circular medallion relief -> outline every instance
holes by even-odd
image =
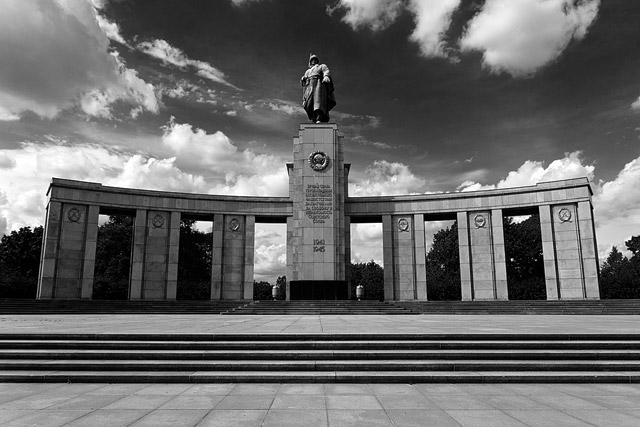
[[[474,224],[476,227],[477,228],[484,228],[486,225],[486,218],[481,214],[477,214],[474,218]]]
[[[313,170],[317,171],[321,171],[327,168],[329,161],[329,157],[323,152],[319,151],[315,151],[309,155],[308,160],[310,166]]]
[[[399,231],[404,232],[404,231],[408,231],[409,228],[409,224],[408,220],[404,218],[400,218],[397,223],[397,228],[398,226]]]
[[[570,210],[566,208],[563,208],[558,211],[558,218],[559,218],[561,222],[567,222],[571,220],[572,216],[572,214]]]
[[[156,214],[152,219],[152,226],[155,228],[159,228],[163,226],[164,222],[164,218],[162,215],[158,214]]]
[[[236,218],[232,218],[230,221],[228,226],[230,231],[238,231],[240,228],[240,223],[238,219]]]
[[[79,209],[75,207],[73,207],[68,211],[67,218],[72,222],[78,222],[81,218],[81,214]]]

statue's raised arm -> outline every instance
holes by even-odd
[[[325,64],[321,64],[317,56],[311,53],[308,68],[301,79],[303,90],[303,107],[311,121],[315,123],[329,122],[329,111],[336,105],[333,82],[331,77],[329,68]]]

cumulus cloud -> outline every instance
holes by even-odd
[[[110,116],[109,105],[116,101],[123,101],[153,112],[158,112],[158,102],[151,86],[142,81],[133,70],[128,70],[117,56],[109,53],[109,40],[98,24],[96,12],[91,4],[83,0],[35,0],[22,2],[8,2],[3,5],[3,12],[0,16],[0,53],[4,65],[0,68],[0,119],[17,119],[24,111],[31,111],[43,117],[53,118],[61,111],[79,104],[86,114],[105,117]]]
[[[235,88],[235,86],[228,82],[225,77],[225,74],[205,61],[195,60],[187,57],[182,50],[171,45],[167,41],[160,39],[156,39],[150,42],[145,41],[138,44],[137,48],[141,51],[160,60],[164,63],[171,64],[182,69],[192,68],[196,70],[197,75],[215,82],[224,84]]]
[[[0,217],[4,218],[9,229],[15,229],[28,225],[38,225],[43,223],[47,188],[52,177],[99,182],[106,185],[152,189],[194,192],[204,192],[208,190],[203,177],[196,174],[185,173],[174,165],[175,158],[159,159],[115,151],[97,145],[85,144],[71,145],[61,140],[50,144],[23,143],[21,148],[12,150],[0,150],[0,157],[5,158],[10,157],[16,165],[12,168],[0,168],[0,208]]]
[[[275,156],[263,154],[257,154],[250,150],[239,150],[229,139],[225,134],[220,131],[210,134],[201,129],[195,129],[189,124],[177,124],[173,118],[163,129],[164,133],[162,139],[163,144],[172,150],[177,157],[177,164],[186,169],[205,169],[224,175],[224,182],[214,186],[211,191],[223,194],[263,195],[284,196],[288,195],[288,179],[283,160]]]
[[[451,24],[452,13],[458,8],[461,0],[414,0],[410,2],[410,10],[414,13],[416,26],[409,38],[412,41],[418,43],[422,55],[426,57],[444,57],[448,56],[443,39],[444,34]]]
[[[632,108],[638,110],[640,110],[640,96],[637,100],[632,103]]]
[[[631,217],[640,223],[640,193],[636,189],[640,188],[640,156],[625,165],[614,180],[608,182],[600,183],[599,188],[594,198],[594,202],[596,213],[596,220],[604,222],[609,222]]]
[[[346,12],[342,20],[356,30],[362,27],[368,27],[375,31],[384,29],[396,19],[402,9],[403,5],[400,0],[341,0],[336,7],[328,7],[327,12],[331,15],[335,10],[339,9]]]
[[[394,163],[383,160],[376,161],[366,169],[364,179],[349,184],[349,196],[396,195],[422,193],[425,191],[426,181],[412,173],[407,165],[399,163]]]
[[[552,161],[546,168],[543,162],[527,160],[515,171],[509,172],[507,176],[496,184],[484,185],[471,181],[466,181],[457,188],[463,191],[473,191],[500,188],[516,187],[534,185],[541,182],[584,177],[592,181],[595,168],[593,165],[582,165],[581,151],[576,151],[571,153],[566,153],[563,158]]]
[[[265,280],[274,285],[276,277],[286,274],[286,224],[256,224],[255,237],[254,268],[256,280]]]
[[[351,224],[351,261],[357,263],[366,263],[373,260],[380,265],[383,265],[382,246],[382,223],[366,223],[362,224]]]
[[[584,0],[576,2],[572,0],[487,0],[480,13],[471,20],[465,33],[460,41],[461,48],[466,51],[473,50],[482,51],[485,65],[495,72],[506,72],[514,76],[526,76],[534,73],[540,68],[554,61],[564,50],[571,41],[582,39],[597,16],[600,0]]]

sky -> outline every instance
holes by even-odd
[[[599,252],[602,260],[614,245],[623,250],[625,241],[640,230],[640,2],[625,0],[53,0],[0,0],[0,234],[44,223],[47,187],[52,177],[91,181],[113,186],[213,194],[288,196],[288,181],[285,163],[292,160],[292,138],[307,119],[302,107],[300,80],[312,52],[330,68],[338,102],[330,117],[344,135],[345,160],[351,163],[349,196],[438,193],[534,185],[539,182],[586,176],[591,180]],[[256,278],[285,274],[284,228],[259,226],[256,235]],[[353,261],[381,260],[381,226],[362,224],[352,229]]]

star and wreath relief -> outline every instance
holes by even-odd
[[[325,152],[319,151],[314,151],[309,155],[308,160],[310,167],[315,171],[321,171],[327,168],[329,162],[329,158]]]

